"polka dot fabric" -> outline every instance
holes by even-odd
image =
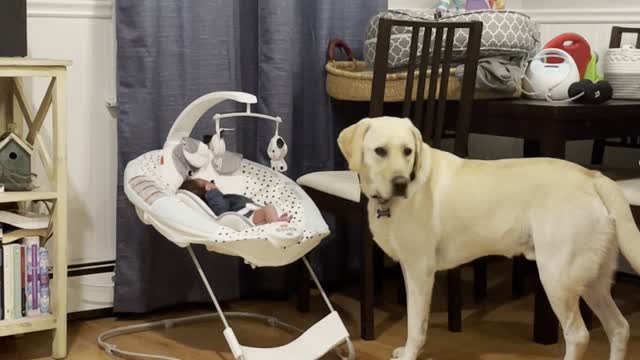
[[[146,153],[133,160],[128,164],[127,169],[131,171],[132,177],[137,176],[143,176],[151,178],[155,181],[157,186],[166,191],[174,192],[171,185],[163,179],[160,169],[162,151],[153,151]]]
[[[278,173],[265,166],[250,161],[244,160],[241,167],[241,172],[246,179],[245,190],[242,195],[249,197],[259,204],[272,204],[281,213],[287,213],[293,217],[292,224],[301,224],[304,216],[303,206],[298,200],[295,194],[289,186],[283,182]]]
[[[296,183],[279,173],[265,166],[243,159],[240,169],[229,178],[234,184],[241,185],[241,193],[259,204],[271,204],[281,213],[287,213],[292,216],[292,224],[303,230],[302,236],[298,242],[285,247],[275,245],[269,240],[265,225],[251,227],[238,231],[223,225],[199,207],[192,207],[179,198],[170,181],[162,177],[178,175],[161,171],[162,151],[152,151],[130,162],[125,170],[125,191],[130,200],[144,215],[148,223],[155,227],[168,239],[180,246],[186,246],[193,243],[206,245],[208,250],[244,258],[245,262],[254,266],[281,266],[295,261],[312,249],[325,237],[329,234],[329,230],[316,206]],[[153,184],[161,190],[163,197],[152,202],[144,199],[133,187],[141,183],[142,179]]]

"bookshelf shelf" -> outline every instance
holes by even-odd
[[[53,267],[53,278],[49,284],[50,292],[51,315],[46,315],[9,320],[0,320],[0,337],[38,331],[53,330],[52,359],[64,359],[67,355],[67,255],[68,219],[67,188],[68,184],[67,165],[67,99],[66,88],[67,68],[71,63],[67,61],[51,60],[40,60],[28,58],[0,58],[0,134],[12,128],[14,133],[29,143],[42,164],[43,174],[49,181],[52,191],[0,192],[0,203],[9,203],[42,200],[47,201],[55,201],[52,214],[51,229],[44,229],[45,235],[52,231],[53,235],[50,241],[53,245],[52,252],[49,256],[50,263]],[[37,108],[32,108],[31,93],[26,93],[22,80],[35,78],[49,81],[49,85]],[[21,237],[33,235],[13,231],[3,234],[2,244],[14,242]],[[40,131],[43,127],[51,130],[51,142],[45,141]],[[44,121],[51,121],[50,126],[43,126]]]
[[[28,229],[19,229],[4,233],[2,236],[1,244],[9,244],[25,237],[32,236],[46,237],[48,233],[48,229],[35,229],[34,230]]]
[[[38,331],[49,330],[56,328],[56,318],[52,315],[42,315],[44,316],[30,317],[13,320],[0,320],[0,337]]]
[[[55,192],[49,192],[27,191],[19,191],[15,192],[0,192],[0,203],[17,202],[25,201],[46,200],[55,200],[58,198],[58,194]]]

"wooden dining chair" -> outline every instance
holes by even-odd
[[[598,165],[603,163],[605,151],[605,147],[620,147],[640,149],[640,137],[636,133],[635,136],[630,136],[625,138],[615,139],[603,139],[595,140],[593,145],[591,163]],[[621,48],[622,38],[624,34],[634,34],[637,36],[636,40],[635,47],[640,49],[640,28],[632,28],[613,26],[610,38],[609,48]]]
[[[384,115],[386,77],[392,26],[410,27],[412,31],[407,74],[418,74],[416,82],[415,76],[407,76],[401,116],[410,118],[421,131],[426,142],[437,148],[441,148],[443,139],[447,134],[454,138],[454,153],[465,158],[468,153],[468,142],[476,75],[482,31],[482,22],[430,22],[383,19],[379,20],[369,117],[378,117]],[[361,338],[369,340],[374,338],[373,309],[374,278],[378,280],[380,275],[374,277],[374,247],[366,215],[366,197],[362,196],[357,173],[350,171],[327,171],[307,174],[297,180],[321,210],[337,214],[338,221],[354,224],[361,229]],[[461,312],[462,298],[460,268],[448,271],[448,305],[449,327],[450,331],[461,331]],[[465,65],[459,97],[455,99],[447,99],[451,66],[461,64]],[[481,294],[486,291],[486,262],[480,260],[475,265],[475,278],[481,286],[475,286],[474,293]],[[445,133],[447,116],[447,100],[456,100],[458,104],[454,132]],[[466,48],[461,51],[454,51],[454,39],[456,32],[466,32],[468,39]],[[306,300],[304,287],[299,299]],[[418,55],[419,41],[424,51]],[[304,301],[299,306],[305,308]]]

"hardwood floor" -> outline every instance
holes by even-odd
[[[563,345],[543,346],[532,343],[532,318],[533,300],[531,296],[515,301],[510,298],[510,272],[505,264],[491,265],[489,299],[486,304],[476,305],[471,299],[470,273],[464,271],[466,298],[464,302],[463,333],[451,333],[447,331],[445,280],[438,277],[427,344],[420,359],[457,360],[545,360],[562,358]],[[222,335],[222,325],[217,321],[212,320],[182,325],[167,329],[159,329],[111,339],[113,343],[125,350],[139,351],[176,357],[186,360],[232,359]],[[376,318],[377,340],[369,342],[360,341],[358,334],[358,303],[348,294],[332,294],[331,298],[354,338],[358,359],[370,360],[389,359],[391,351],[404,341],[406,321],[403,307],[393,304],[394,287],[386,286],[387,295],[383,305],[377,307]],[[202,309],[186,309],[157,313],[134,319],[120,320],[112,318],[70,322],[69,360],[116,359],[97,348],[96,337],[100,332],[120,326],[206,312]],[[295,301],[237,301],[225,305],[226,310],[261,312],[266,315],[273,315],[300,327],[305,327],[327,314],[319,296],[314,296],[311,314],[301,314],[295,311]],[[51,333],[26,334],[18,338],[0,338],[0,360],[50,359]],[[621,283],[614,288],[614,293],[624,315],[630,321],[632,330],[627,359],[640,352],[640,285]],[[291,334],[262,324],[245,320],[231,320],[232,327],[242,343],[253,346],[274,346],[284,344],[292,338]],[[586,359],[608,359],[608,344],[602,328],[596,323],[591,335],[591,341]],[[338,359],[334,354],[328,354],[325,359]]]

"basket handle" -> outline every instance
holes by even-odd
[[[333,38],[335,39],[331,39],[328,45],[326,57],[327,62],[331,62],[335,61],[334,54],[336,48],[342,49],[345,53],[349,61],[353,61],[354,69],[357,65],[357,63],[352,50],[343,40],[338,38]]]

